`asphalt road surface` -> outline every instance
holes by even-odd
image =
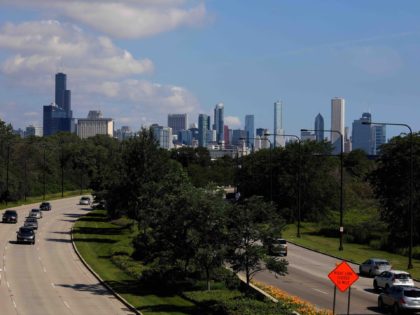
[[[328,275],[336,266],[341,260],[317,253],[288,243],[288,255],[286,258],[289,262],[288,271],[288,275],[276,278],[273,274],[266,271],[260,272],[254,277],[254,279],[277,287],[293,295],[298,296],[320,308],[333,310],[334,285],[328,277]],[[361,276],[351,287],[350,304],[350,314],[381,314],[377,306],[378,293],[373,290],[373,278]],[[336,292],[336,299],[335,314],[347,314],[348,300],[348,290],[343,293],[337,289]],[[353,264],[349,264],[356,273],[358,273],[358,265]]]
[[[53,211],[45,211],[43,218],[39,220],[39,228],[36,234],[36,245],[16,244],[16,232],[23,222],[30,209],[39,206],[39,204],[29,205],[14,208],[18,213],[18,224],[0,224],[0,315],[7,315],[38,315],[95,314],[134,314],[102,285],[97,280],[85,267],[74,252],[70,237],[70,229],[78,217],[89,211],[86,206],[78,206],[79,197],[74,197],[51,202]]]

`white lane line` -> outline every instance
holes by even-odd
[[[43,269],[44,273],[46,273],[47,272],[45,266]]]
[[[10,288],[10,285],[8,281],[6,283],[8,288]]]
[[[6,272],[6,266],[4,264],[4,272]]]
[[[51,285],[54,289],[55,288],[55,284],[53,283],[51,283]]]
[[[16,302],[12,299],[13,304],[15,309],[17,308]]]
[[[328,293],[324,291],[317,289],[313,288],[313,290],[314,290],[321,293],[328,295]]]
[[[69,304],[65,301],[63,301],[66,307],[70,309],[70,308]]]
[[[5,250],[9,249],[8,248],[7,244],[5,247]]]

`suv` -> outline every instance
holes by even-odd
[[[35,244],[35,234],[32,228],[26,227],[20,227],[18,231],[16,232],[17,234],[17,243],[26,243]]]
[[[383,271],[387,271],[391,270],[392,267],[388,261],[384,259],[375,258],[371,258],[362,263],[359,267],[359,274],[362,275],[364,274],[373,277],[373,276],[381,274]]]
[[[6,210],[3,214],[2,218],[2,222],[5,223],[17,223],[18,216],[16,211],[14,210]]]
[[[378,298],[378,307],[380,310],[384,310],[388,308],[392,308],[392,314],[399,314],[404,311],[420,311],[420,289],[409,286],[393,286],[386,292],[380,294]]]
[[[42,202],[39,207],[41,209],[39,210],[46,211],[50,211],[51,209],[51,204],[48,202]]]
[[[272,239],[268,240],[267,245],[268,253],[269,255],[278,256],[282,255],[283,256],[287,256],[287,241],[284,239],[278,238],[274,238],[276,239]]]
[[[389,271],[385,271],[383,272],[379,275],[375,277],[373,282],[373,286],[375,290],[382,289],[388,290],[391,286],[396,286],[401,285],[414,287],[414,284],[413,280],[411,276],[408,272],[397,270],[391,270]]]

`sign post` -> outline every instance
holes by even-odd
[[[350,309],[350,302],[351,286],[354,282],[358,280],[359,276],[353,270],[344,260],[338,266],[331,271],[328,275],[330,279],[335,285],[334,292],[333,311],[333,315],[335,314],[335,310],[336,288],[338,288],[341,292],[345,292],[349,287],[350,289],[348,295],[347,315],[349,315]]]

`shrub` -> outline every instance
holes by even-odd
[[[131,257],[124,255],[117,255],[111,257],[111,261],[118,267],[131,276],[137,279],[141,278],[143,273],[147,270],[147,267],[143,266],[140,262],[134,261]]]

